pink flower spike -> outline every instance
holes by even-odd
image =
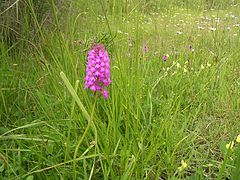
[[[107,89],[111,82],[110,77],[110,60],[107,51],[106,51],[104,46],[100,44],[96,45],[94,45],[92,49],[88,52],[86,72],[85,83],[85,89],[89,89],[94,92],[98,91],[102,93],[102,95],[106,100],[108,97],[108,91]]]

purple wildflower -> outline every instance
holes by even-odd
[[[97,91],[101,92],[104,98],[107,99],[108,97],[108,92],[107,88],[110,84],[111,83],[110,76],[110,60],[107,52],[102,44],[97,44],[99,45],[94,45],[92,49],[88,52],[88,56],[87,58],[88,60],[86,70],[85,85],[85,89],[89,89],[93,91],[93,92],[97,92]]]
[[[148,44],[144,44],[143,49],[146,54],[149,50],[148,46],[146,45]]]
[[[169,54],[164,54],[162,58],[164,60],[162,61],[167,61],[169,57]]]

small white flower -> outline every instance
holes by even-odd
[[[214,31],[216,31],[216,28],[214,27],[209,27],[209,30]]]
[[[122,34],[123,32],[121,30],[117,30],[117,34],[118,33]]]
[[[205,68],[203,64],[201,64],[201,69],[205,69]]]
[[[207,63],[207,66],[210,67],[212,65],[209,63]]]
[[[240,25],[240,24],[234,24],[233,27],[239,27]]]
[[[185,67],[184,69],[184,73],[188,72],[188,71]]]
[[[198,25],[198,29],[203,30],[204,28],[205,27],[199,26]]]
[[[177,68],[181,68],[181,65],[178,63],[176,64]]]
[[[184,34],[180,31],[177,31],[178,36],[179,35]]]

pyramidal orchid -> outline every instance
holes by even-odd
[[[88,52],[86,72],[85,83],[85,89],[89,89],[94,92],[101,92],[102,96],[106,99],[108,98],[108,91],[107,89],[111,82],[110,77],[110,60],[107,52],[105,49],[104,45],[100,44],[98,44],[93,46],[91,50]]]

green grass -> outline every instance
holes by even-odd
[[[22,10],[17,5],[20,1],[1,15],[5,21],[0,26],[4,36],[0,38],[0,179],[157,179],[238,179],[240,175],[239,169],[240,145],[235,140],[240,132],[240,51],[240,22],[239,3],[232,1],[180,1],[160,1],[156,0],[146,1],[93,1],[77,0],[55,5],[53,0],[43,5],[40,12],[36,9],[37,5],[32,0],[25,0],[26,4]],[[93,43],[103,43],[109,53],[111,61],[111,77],[112,83],[109,88],[110,96],[108,101],[101,97],[97,98],[92,92],[84,89],[85,68],[88,51]],[[12,23],[9,12],[13,7],[19,15],[19,24]],[[233,149],[226,149],[226,144],[231,141],[235,141]],[[181,160],[187,163],[188,167],[180,171]],[[162,60],[163,54],[170,54],[167,61]],[[148,53],[143,50],[144,44],[148,46]],[[16,26],[19,33],[11,32]]]

